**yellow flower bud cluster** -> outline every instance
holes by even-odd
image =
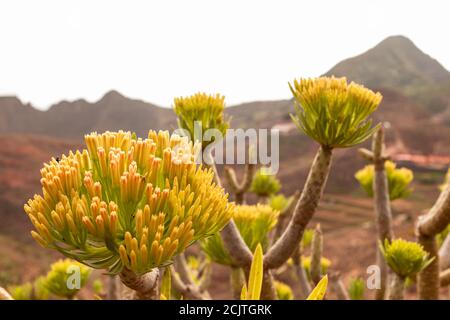
[[[169,134],[165,131],[156,132],[150,131],[147,139],[139,139],[129,132],[118,132],[93,133],[85,136],[87,150],[72,152],[60,159],[52,159],[41,171],[42,195],[37,195],[25,205],[25,210],[36,229],[32,234],[33,238],[43,246],[55,249],[70,257],[95,268],[109,269],[112,273],[119,273],[124,266],[138,273],[144,273],[155,267],[169,263],[172,257],[186,248],[190,243],[220,230],[233,215],[234,205],[229,203],[223,189],[213,183],[213,172],[196,165],[195,160],[200,148],[199,144],[192,144],[187,138]]]

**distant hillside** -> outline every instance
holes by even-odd
[[[361,83],[371,88],[377,88],[381,87],[397,90],[410,97],[415,98],[426,105],[432,111],[440,111],[450,106],[450,72],[443,67],[440,63],[419,49],[412,41],[405,37],[401,36],[393,36],[387,38],[371,49],[355,57],[344,60],[336,65],[326,73],[327,75],[344,76],[356,82]]]
[[[37,134],[53,136],[60,138],[80,139],[86,133],[93,131],[117,130],[119,129],[135,131],[140,136],[145,136],[150,128],[155,130],[166,129],[173,129],[176,124],[176,119],[172,110],[159,107],[143,101],[128,98],[115,91],[110,91],[95,103],[90,103],[84,100],[77,100],[72,102],[64,101],[50,107],[49,111],[38,111],[30,105],[23,105],[16,97],[0,97],[0,133],[16,133]]]

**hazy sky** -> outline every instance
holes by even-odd
[[[289,98],[287,82],[298,76],[316,76],[325,72],[342,59],[358,54],[370,48],[389,35],[403,34],[411,39],[422,49],[450,69],[450,0],[407,1],[364,1],[360,0],[300,1],[227,0],[183,1],[131,1],[1,0],[0,5],[0,95],[14,94],[40,108],[46,108],[62,99],[86,98],[89,102],[97,100],[107,91],[115,89],[127,96],[138,98],[164,106],[169,106],[175,96],[192,94],[197,91],[220,92],[226,96],[228,105],[246,101]]]

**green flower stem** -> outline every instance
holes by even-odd
[[[439,298],[439,257],[436,239],[436,235],[444,230],[450,222],[450,183],[446,187],[441,193],[436,202],[427,214],[420,217],[417,226],[417,230],[419,242],[430,255],[430,258],[434,258],[431,264],[420,273],[418,278],[419,296],[420,299],[429,300],[434,300]]]
[[[403,300],[404,298],[404,293],[405,279],[396,274],[392,274],[391,279],[388,290],[387,297],[388,300]]]
[[[269,250],[264,257],[264,263],[266,268],[271,269],[280,267],[291,256],[302,237],[304,230],[312,218],[316,210],[324,189],[330,169],[332,154],[332,149],[327,147],[321,146],[318,151],[311,168],[301,196],[295,208],[293,216],[288,226],[282,235]]]
[[[329,275],[330,285],[332,289],[335,293],[338,300],[350,300],[349,294],[348,293],[345,287],[340,278],[340,274],[337,272],[330,272]]]
[[[450,269],[448,269],[440,273],[440,286],[443,287],[450,286]]]
[[[312,289],[309,281],[305,271],[302,264],[301,246],[298,244],[294,251],[292,255],[293,264],[295,275],[299,283],[298,299],[304,300],[308,296]]]
[[[374,133],[372,144],[374,171],[373,187],[374,193],[374,206],[377,224],[378,239],[383,243],[387,238],[390,242],[393,238],[392,223],[392,216],[389,195],[388,183],[385,168],[385,162],[386,158],[383,153],[384,151],[384,132],[382,126],[380,129]],[[379,290],[377,290],[375,295],[377,300],[383,300],[385,296],[386,288],[388,284],[388,276],[389,270],[384,259],[378,249],[377,254],[377,264],[380,268],[381,282],[381,286]]]
[[[135,291],[134,300],[159,300],[159,269],[155,268],[151,271],[142,275],[138,275],[129,269],[124,267],[120,274],[120,278],[123,284]]]

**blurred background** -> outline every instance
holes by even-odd
[[[411,197],[393,202],[394,228],[399,236],[414,238],[414,219],[435,201],[450,161],[450,48],[449,39],[450,21],[447,17],[450,7],[446,1],[313,1],[188,1],[2,1],[0,5],[0,31],[2,46],[0,53],[0,285],[6,286],[33,279],[45,272],[58,255],[39,247],[30,236],[31,225],[23,210],[24,203],[40,190],[39,169],[51,158],[83,147],[83,135],[90,132],[121,129],[134,131],[140,136],[146,136],[148,129],[176,129],[176,117],[170,107],[174,97],[202,91],[225,94],[232,128],[275,128],[280,130],[280,170],[278,174],[284,195],[291,195],[302,187],[317,146],[312,140],[298,132],[288,116],[294,109],[287,83],[295,78],[325,75],[345,76],[383,94],[383,101],[374,116],[374,121],[385,123],[388,151],[397,164],[413,169],[415,177]],[[337,150],[327,190],[313,223],[320,223],[324,232],[324,254],[343,275],[344,283],[351,277],[364,276],[367,267],[375,262],[375,245],[372,200],[363,193],[354,177],[355,171],[366,165],[354,149]],[[228,298],[227,281],[213,281],[216,288],[210,292],[217,298]],[[228,278],[216,271],[215,277]]]

